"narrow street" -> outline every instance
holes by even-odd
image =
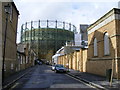
[[[77,80],[68,76],[67,74],[63,73],[55,73],[55,72],[51,70],[51,66],[47,65],[38,65],[36,66],[26,75],[15,83],[11,88],[11,89],[15,89],[20,88],[22,90],[24,88],[93,88],[89,86],[85,84],[84,84]]]

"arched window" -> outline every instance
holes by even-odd
[[[94,56],[97,56],[98,55],[97,46],[97,39],[95,37],[94,42]]]
[[[104,55],[109,55],[110,54],[109,41],[109,37],[108,33],[105,33],[104,36]]]

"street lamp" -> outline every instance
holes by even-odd
[[[11,9],[11,8],[9,4],[7,5],[5,5],[4,8],[6,15],[6,22],[5,29],[4,38],[4,42],[3,46],[4,44],[3,51],[3,56],[2,69],[2,85],[3,87],[4,79],[4,69],[5,59],[5,55],[6,43],[7,30],[8,18],[9,13],[10,15]]]

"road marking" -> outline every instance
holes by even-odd
[[[15,88],[18,84],[19,86],[19,83],[15,83],[11,88],[11,89]]]
[[[88,86],[96,89],[96,90],[100,90],[96,88],[97,87],[91,86],[91,85],[84,82],[78,79],[71,76],[67,74],[65,74],[65,75],[78,81]]]
[[[16,79],[4,86],[3,89],[5,89],[9,87],[10,85],[10,88],[12,84],[13,84],[21,78],[26,75],[31,71],[32,71],[31,68],[30,70],[20,76]]]

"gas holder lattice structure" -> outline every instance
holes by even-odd
[[[76,27],[70,23],[63,22],[59,21],[55,20],[57,21],[47,20],[38,20],[40,21],[35,21],[27,22],[24,24],[22,24],[21,29],[21,43],[29,43],[31,47],[35,52],[38,56],[39,59],[44,59],[51,60],[52,55],[54,55],[57,50],[61,48],[61,47],[65,45],[66,42],[74,42],[74,33],[76,33]]]

